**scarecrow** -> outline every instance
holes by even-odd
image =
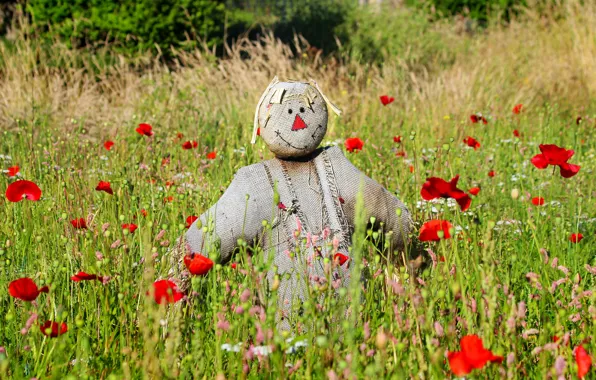
[[[255,252],[260,252],[268,266],[267,278],[270,288],[274,283],[277,290],[280,329],[289,329],[292,324],[292,317],[309,294],[309,287],[324,286],[328,281],[336,289],[347,286],[350,280],[351,240],[355,225],[357,198],[362,196],[366,220],[372,222],[368,227],[377,230],[382,229],[383,244],[396,257],[403,258],[403,253],[412,225],[410,214],[404,204],[388,191],[353,165],[337,146],[319,147],[326,133],[329,109],[339,116],[341,111],[328,100],[314,81],[306,82],[293,81],[279,82],[276,76],[262,95],[255,111],[252,144],[259,134],[275,158],[241,168],[235,175],[230,185],[218,201],[192,224],[180,245],[185,245],[176,258],[179,267],[170,274],[184,277],[184,266],[180,265],[182,256],[190,252],[205,254],[218,250],[220,264],[230,261],[239,244],[245,242]],[[421,264],[413,257],[407,257],[406,262]]]

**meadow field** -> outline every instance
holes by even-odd
[[[392,378],[396,379],[489,378],[571,379],[596,377],[590,363],[596,352],[596,176],[596,3],[570,0],[539,11],[529,7],[506,24],[497,22],[469,33],[459,18],[432,23],[402,56],[377,64],[324,55],[298,36],[291,48],[264,31],[258,40],[241,39],[229,47],[223,59],[206,49],[173,52],[174,60],[166,64],[155,54],[107,62],[108,51],[72,50],[57,40],[49,49],[18,28],[0,46],[0,262],[0,379],[281,378]],[[330,116],[325,145],[338,145],[357,167],[398,196],[407,206],[418,226],[440,219],[446,227],[423,245],[428,251],[427,268],[416,273],[387,262],[366,237],[379,234],[357,225],[350,267],[353,273],[367,273],[366,287],[356,281],[341,294],[351,307],[345,319],[331,285],[313,289],[313,301],[304,303],[303,321],[311,327],[295,335],[276,331],[274,305],[255,303],[255,292],[274,300],[276,288],[265,283],[266,266],[259,251],[248,254],[244,244],[231,262],[219,263],[217,251],[201,252],[216,263],[206,275],[193,277],[191,290],[178,297],[156,295],[171,269],[168,253],[186,231],[189,217],[200,215],[219,198],[239,168],[272,157],[262,141],[250,145],[254,111],[260,95],[275,74],[282,79],[315,79],[329,98],[344,111],[341,117]],[[458,175],[457,187],[470,195],[471,203],[465,210],[448,196],[426,201],[420,194],[430,177],[450,180]],[[416,58],[425,54],[425,44],[438,34],[442,44],[422,66]],[[362,149],[349,151],[344,144],[349,137],[362,140]],[[322,293],[330,295],[320,304],[316,297]]]

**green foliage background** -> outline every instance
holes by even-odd
[[[284,42],[292,42],[295,34],[299,34],[326,54],[335,53],[346,54],[379,64],[389,56],[401,56],[407,48],[411,44],[422,45],[428,56],[406,57],[403,61],[410,63],[427,60],[436,54],[441,45],[441,35],[425,34],[423,38],[418,39],[424,30],[431,28],[431,20],[461,13],[483,25],[490,14],[502,13],[507,16],[525,2],[510,0],[434,0],[420,1],[408,0],[399,17],[390,17],[382,10],[359,7],[357,0],[156,0],[28,0],[24,1],[6,1],[0,10],[1,15],[0,34],[4,34],[16,14],[22,13],[30,20],[33,34],[45,41],[58,39],[75,48],[96,48],[108,44],[114,52],[131,56],[150,50],[154,52],[158,51],[167,58],[171,57],[170,47],[189,51],[204,42],[209,48],[218,47],[218,52],[223,53],[223,42],[231,42],[241,36],[258,37],[259,26],[270,29]],[[385,1],[382,7],[396,7],[393,1]]]
[[[164,50],[171,46],[192,48],[196,46],[198,39],[204,40],[211,46],[222,42],[223,28],[222,20],[225,15],[225,6],[222,0],[126,0],[122,1],[104,0],[75,0],[71,1],[55,0],[30,0],[26,5],[26,11],[30,16],[35,28],[45,36],[58,37],[74,47],[93,46],[98,44],[116,42],[115,46],[123,51],[131,53],[157,48]]]

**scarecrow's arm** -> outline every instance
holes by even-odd
[[[186,240],[192,252],[206,254],[213,250],[214,244],[219,245],[220,258],[219,262],[224,263],[230,260],[240,238],[249,243],[258,237],[262,228],[262,221],[267,219],[266,210],[270,213],[272,201],[265,205],[258,203],[263,201],[262,190],[255,187],[257,182],[254,177],[254,167],[246,167],[239,170],[231,183],[217,203],[204,213],[192,225],[186,234]],[[258,190],[262,193],[257,194]]]
[[[412,256],[409,251],[414,242],[408,236],[413,229],[413,222],[407,207],[394,195],[374,180],[363,173],[348,160],[338,148],[328,150],[331,156],[340,194],[344,200],[343,209],[349,220],[355,223],[356,219],[356,205],[358,197],[362,196],[366,221],[369,227],[376,231],[382,226],[385,234],[391,232],[391,238],[390,247],[393,252],[403,252],[405,247],[408,252],[408,256]],[[374,225],[369,224],[372,217],[375,221]],[[408,257],[408,261],[414,258]]]
[[[371,178],[360,172],[360,181],[354,185],[361,188],[366,218],[370,228],[377,230],[383,223],[383,230],[385,233],[392,232],[391,239],[391,246],[394,251],[400,251],[404,249],[413,223],[409,212],[405,205],[395,196]],[[376,222],[371,226],[371,217]]]

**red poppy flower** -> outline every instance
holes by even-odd
[[[572,243],[579,243],[583,238],[583,234],[579,233],[572,233],[569,239]]]
[[[188,141],[182,144],[182,148],[186,150],[192,149],[198,147],[198,142],[196,141]]]
[[[575,350],[575,358],[577,366],[577,370],[578,378],[582,379],[589,371],[591,367],[592,363],[592,358],[583,347],[582,345],[578,345]]]
[[[166,203],[173,202],[174,200],[174,196],[167,196],[165,197],[164,198],[164,202]]]
[[[338,197],[340,204],[344,204],[345,202],[344,198],[342,197]]]
[[[542,153],[533,157],[531,161],[533,165],[539,169],[545,169],[548,165],[559,166],[561,176],[568,178],[572,177],[578,173],[580,169],[580,165],[569,164],[567,161],[574,155],[574,151],[565,149],[553,144],[541,144],[539,147]]]
[[[30,278],[26,277],[24,278],[20,278],[9,283],[8,289],[11,296],[22,300],[30,302],[34,300],[38,297],[40,293],[48,293],[49,291],[48,286],[44,286],[40,288],[38,288],[34,281]]]
[[[287,207],[281,202],[279,202],[278,205],[278,209],[283,210],[283,211],[287,210]]]
[[[381,103],[385,106],[393,102],[395,99],[394,97],[390,97],[387,95],[383,95],[379,97],[381,98],[380,99]]]
[[[336,253],[334,256],[334,261],[340,265],[341,266],[343,266],[349,259],[349,257],[348,256],[341,253]]]
[[[230,264],[230,267],[233,269],[237,269],[237,263],[234,262]]]
[[[474,150],[477,150],[481,146],[479,142],[475,139],[469,136],[462,141],[470,147],[474,148]]]
[[[7,175],[10,177],[14,177],[18,175],[20,170],[19,166],[15,165],[16,166],[9,167],[7,170]]]
[[[153,295],[156,303],[160,304],[164,303],[174,303],[178,301],[184,297],[184,294],[178,291],[178,289],[175,283],[169,280],[160,280],[153,283],[154,294]]]
[[[88,229],[86,221],[84,218],[80,218],[78,219],[74,219],[70,221],[70,224],[76,229]]]
[[[531,201],[533,205],[540,206],[542,206],[543,205],[545,201],[543,197],[533,197]]]
[[[261,135],[261,131],[259,126],[257,129],[257,134],[256,132],[257,136],[259,136]]]
[[[362,140],[359,138],[356,137],[352,138],[347,138],[345,141],[345,147],[347,151],[352,152],[362,150],[364,144]]]
[[[394,154],[398,157],[404,157],[406,156],[406,152],[403,150],[399,151],[398,151]]]
[[[448,352],[448,358],[451,371],[457,376],[463,376],[470,373],[473,369],[462,352]]]
[[[402,137],[400,136],[394,136],[393,139],[394,142],[397,143],[401,143],[402,141]]]
[[[89,274],[85,272],[81,271],[71,277],[71,280],[75,282],[86,281],[97,280],[101,282],[103,278],[104,277],[93,274]]]
[[[135,232],[135,230],[139,227],[135,224],[131,223],[126,223],[128,224],[122,224],[122,226],[121,226],[123,230],[125,229],[129,231],[131,234]]]
[[[192,253],[184,256],[184,264],[191,274],[196,275],[201,275],[199,276],[206,275],[210,271],[214,264],[214,262],[209,258],[197,253]]]
[[[477,123],[481,121],[482,121],[483,124],[487,124],[488,122],[488,121],[485,117],[476,115],[477,114],[474,114],[470,116],[470,119],[472,123]]]
[[[452,224],[450,222],[443,220],[432,220],[423,224],[420,230],[419,237],[419,241],[438,241],[442,239],[438,235],[439,230],[443,232],[443,239],[447,239],[451,237],[449,230],[452,228]]]
[[[145,209],[141,209],[140,212],[144,217],[146,217],[148,213],[147,212]]]
[[[472,195],[477,196],[481,189],[478,187],[474,187],[470,189],[469,192]]]
[[[199,218],[196,216],[188,216],[186,219],[186,227],[187,229],[191,227],[191,225]]]
[[[140,123],[142,124],[139,124],[138,128],[136,128],[136,132],[142,135],[148,136],[152,136],[154,133],[152,130],[152,126],[148,124],[144,123]]]
[[[35,201],[39,200],[42,194],[41,189],[33,182],[25,180],[19,180],[10,184],[7,188],[6,193],[6,197],[9,201],[14,202],[18,202],[24,199]]]
[[[217,154],[216,153],[215,151],[208,153],[206,157],[206,158],[210,160],[214,160],[215,159]]]
[[[519,114],[521,112],[523,105],[524,104],[518,104],[514,106],[512,112],[515,114]]]
[[[163,167],[167,166],[170,162],[170,158],[169,157],[165,157],[162,159],[161,166]]]
[[[467,193],[457,188],[457,183],[459,179],[459,175],[457,175],[448,182],[440,178],[435,177],[427,178],[427,181],[423,185],[421,192],[422,199],[431,200],[438,198],[454,198],[459,205],[462,211],[466,211],[469,207],[471,203],[471,199]]]
[[[460,344],[461,350],[457,352],[448,352],[448,358],[451,370],[456,376],[462,376],[470,373],[474,369],[479,369],[484,367],[489,362],[494,362],[501,363],[504,357],[495,355],[484,347],[481,339],[475,335],[467,335],[460,340]]]
[[[103,145],[106,150],[110,151],[114,144],[114,142],[109,140],[105,142],[104,143]]]
[[[409,168],[410,173],[414,173],[415,169],[416,168],[412,165],[410,165]]]
[[[47,320],[43,325],[40,325],[40,331],[45,335],[53,338],[64,334],[68,331],[68,327],[66,323],[62,322],[63,323],[59,323],[52,321]]]
[[[518,130],[514,130],[513,133],[514,136],[519,138],[520,136],[520,134]]]
[[[184,137],[183,133],[179,132],[177,132],[177,137],[178,139],[182,139]]]
[[[576,125],[579,125],[582,121],[582,117],[580,116],[579,115],[576,119]]]
[[[488,176],[492,178],[493,177],[494,177],[496,173],[494,172],[496,171],[492,170],[488,172]]]
[[[105,181],[100,181],[98,185],[96,186],[95,190],[99,191],[103,191],[111,195],[113,195],[113,191],[109,182]]]

